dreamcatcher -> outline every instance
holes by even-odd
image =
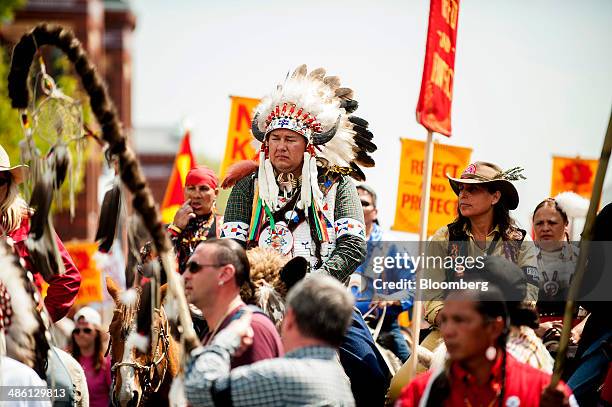
[[[27,108],[21,111],[21,122],[24,132],[24,138],[20,143],[21,159],[23,163],[30,165],[30,174],[27,191],[45,174],[49,173],[53,175],[53,195],[59,209],[63,206],[62,197],[60,190],[64,180],[68,180],[68,190],[70,215],[74,218],[75,202],[75,187],[77,183],[77,175],[82,171],[85,148],[85,141],[83,127],[83,108],[79,101],[66,95],[57,85],[52,77],[47,72],[42,56],[38,56],[39,69],[34,76],[32,86],[33,96]]]
[[[54,239],[49,218],[50,196],[61,185],[73,162],[67,147],[70,143],[82,141],[82,112],[78,103],[64,95],[45,72],[42,63],[40,80],[44,95],[37,107],[33,109],[27,85],[30,67],[41,46],[52,45],[64,52],[72,64],[89,98],[89,104],[101,130],[99,140],[107,146],[106,155],[115,162],[123,184],[131,193],[133,208],[140,216],[161,261],[161,265],[168,282],[169,296],[176,304],[181,328],[183,345],[189,350],[199,343],[192,326],[189,310],[176,268],[170,242],[161,222],[161,217],[135,154],[128,145],[115,107],[108,94],[106,86],[78,40],[71,31],[60,26],[41,24],[22,37],[15,47],[9,75],[9,94],[14,108],[20,109],[23,125],[26,135],[23,150],[33,167],[31,182],[35,183],[30,204],[36,211],[32,219],[32,227],[29,240],[31,246],[40,254],[49,253],[46,259],[57,259],[57,247]],[[100,225],[114,224],[116,229],[119,196],[117,183],[109,192],[107,205],[103,202]],[[43,155],[37,150],[34,140],[38,132],[54,143],[47,154]],[[111,247],[113,234],[109,231],[100,233],[105,239],[98,239],[102,246]],[[57,261],[44,265],[51,273],[62,266],[62,261]],[[47,114],[52,116],[49,126],[41,126],[42,119]],[[77,159],[84,155],[77,153]],[[44,255],[39,260],[44,261]]]

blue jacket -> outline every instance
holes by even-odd
[[[367,242],[368,248],[365,261],[357,268],[351,279],[350,289],[356,300],[356,305],[363,314],[369,310],[373,298],[384,300],[385,296],[398,293],[403,290],[376,289],[374,286],[374,280],[373,276],[377,274],[372,271],[372,261],[374,256],[380,256],[382,251],[386,257],[395,257],[398,252],[403,256],[405,251],[400,251],[398,246],[395,242],[385,241],[382,229],[378,224],[374,224],[371,234]],[[414,280],[415,272],[412,262],[409,262],[409,268],[386,268],[377,276],[384,281]],[[409,292],[400,300],[401,306],[395,306],[387,309],[387,315],[391,317],[395,317],[400,313],[411,308],[413,299],[414,292]],[[373,311],[376,314],[378,310]]]

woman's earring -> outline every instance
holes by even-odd
[[[493,346],[489,346],[486,350],[485,355],[486,359],[491,362],[494,361],[497,355],[497,351],[495,347]]]

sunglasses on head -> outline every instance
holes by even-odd
[[[81,331],[86,334],[91,334],[93,330],[90,328],[75,328],[72,333],[77,335],[81,333]]]

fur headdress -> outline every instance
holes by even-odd
[[[257,247],[246,251],[250,266],[250,280],[241,287],[240,295],[245,303],[256,305],[267,314],[279,330],[285,311],[285,298],[289,289],[306,275],[308,264],[303,257],[297,257],[290,259],[271,249]]]
[[[278,189],[268,153],[266,136],[274,130],[283,128],[291,130],[305,137],[307,143],[302,170],[302,184],[300,196],[297,206],[302,209],[308,208],[311,204],[320,205],[323,197],[318,185],[318,167],[352,176],[358,180],[364,180],[365,176],[359,166],[370,167],[374,166],[374,161],[368,154],[376,150],[376,146],[372,141],[373,135],[368,129],[368,122],[360,118],[348,115],[356,110],[358,103],[353,98],[353,89],[340,87],[340,79],[335,76],[326,76],[326,71],[321,67],[308,73],[306,65],[301,65],[270,94],[263,98],[256,110],[252,123],[252,133],[262,144],[259,156],[258,179],[259,195],[265,205],[272,211],[276,210]]]

